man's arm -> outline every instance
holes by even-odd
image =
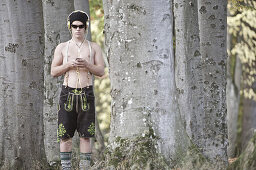
[[[104,62],[101,49],[100,46],[95,43],[92,43],[92,47],[95,51],[94,60],[94,64],[87,62],[89,61],[84,60],[80,60],[77,65],[79,67],[85,67],[93,74],[97,76],[101,76],[100,77],[104,75]]]
[[[63,63],[63,57],[62,52],[61,52],[64,46],[64,43],[59,44],[56,48],[54,53],[54,57],[51,65],[51,75],[54,77],[60,76],[61,75],[68,71],[70,68],[74,67],[73,61],[68,62],[64,64]]]

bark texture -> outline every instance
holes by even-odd
[[[197,113],[195,120],[197,121],[192,126],[194,136],[193,139],[200,148],[204,154],[212,160],[216,160],[219,159],[227,163],[227,137],[226,106],[226,60],[227,56],[226,52],[227,22],[226,23],[227,13],[227,0],[210,1],[200,0],[198,2],[198,16],[200,35],[200,51],[202,64],[196,66],[201,68],[203,75],[201,80],[204,86],[194,88],[201,88],[201,94],[197,94],[202,97],[202,101],[198,107],[201,107],[203,112]]]
[[[174,1],[175,19],[176,47],[176,57],[175,55],[176,66],[175,73],[178,92],[179,109],[187,132],[192,141],[206,157],[213,161],[221,160],[225,162],[227,161],[227,155],[226,151],[227,145],[226,101],[226,25],[226,1],[219,0],[214,2],[209,2],[204,0],[180,1]]]
[[[168,0],[155,1],[151,0],[144,0],[140,1],[133,0],[129,1],[104,1],[106,44],[110,70],[112,105],[110,138],[110,143],[114,146],[115,141],[118,137],[132,139],[140,136],[144,137],[152,129],[155,135],[159,137],[158,142],[158,152],[162,153],[168,161],[175,157],[176,151],[175,143],[177,138],[175,137],[178,124],[175,120],[178,116],[175,103],[175,99],[174,62],[172,43],[172,3]]]
[[[63,77],[53,78],[50,74],[51,63],[54,53],[55,48],[59,43],[64,42],[70,39],[70,34],[67,27],[67,18],[70,13],[74,10],[74,0],[68,0],[64,1],[60,0],[43,0],[43,6],[45,37],[45,50],[44,57],[45,61],[44,70],[44,87],[45,85],[44,91],[44,128],[45,134],[44,141],[46,153],[47,158],[48,162],[53,163],[59,159],[59,145],[57,142],[57,106],[59,98],[60,90],[63,83]]]
[[[197,94],[202,94],[201,89],[202,91],[203,82],[201,81],[203,74],[200,67],[196,67],[201,64],[200,43],[199,33],[198,16],[198,9],[196,0],[190,1],[185,1],[175,0],[174,3],[175,27],[175,37],[176,41],[175,56],[175,64],[176,62],[175,75],[176,79],[175,79],[178,92],[178,98],[179,108],[182,118],[184,124],[187,132],[191,139],[193,138],[192,129],[192,124],[196,122],[195,118],[196,118],[197,113],[203,112],[203,108],[199,106],[202,101],[202,96]]]
[[[18,1],[2,0],[0,6],[0,21],[1,25],[0,30],[0,91],[1,96],[0,101],[0,169],[36,169],[39,162],[45,158],[43,136],[43,61],[43,25],[42,2],[39,0],[35,0],[31,1],[23,0]]]

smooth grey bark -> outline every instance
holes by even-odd
[[[182,0],[184,1],[176,0],[174,2],[175,29],[175,36],[176,44],[175,53],[175,61],[176,65],[175,70],[175,79],[178,92],[178,96],[179,108],[187,133],[192,140],[194,139],[194,134],[191,132],[196,130],[194,128],[198,122],[196,121],[197,114],[203,112],[203,108],[201,104],[203,102],[203,98],[201,97],[203,84],[201,80],[203,76],[203,73],[198,65],[202,64],[200,49],[199,29],[198,20],[198,14],[197,1],[195,0],[190,1]]]
[[[28,0],[14,1],[1,0],[0,9],[1,16],[0,21],[0,74],[0,92],[1,96],[0,101],[0,169],[36,169],[42,163],[44,158],[45,158],[43,136],[43,78],[43,45],[44,41],[43,34],[43,24],[42,3],[40,0],[26,1]]]
[[[177,129],[180,125],[175,121],[179,116],[177,111],[175,98],[176,94],[176,90],[174,78],[174,62],[172,42],[172,2],[168,0],[153,1],[155,0],[142,0],[140,1],[133,0],[129,1],[103,1],[105,17],[105,31],[106,49],[109,62],[110,77],[111,83],[112,109],[111,118],[110,135],[109,140],[114,147],[114,142],[117,137],[132,139],[140,136],[144,136],[152,128],[155,134],[159,137],[158,144],[159,151],[169,160],[175,156],[177,140],[176,135]]]
[[[63,77],[53,78],[50,74],[51,63],[53,58],[55,48],[59,43],[64,42],[70,39],[70,34],[67,27],[67,18],[70,13],[74,10],[74,0],[64,0],[66,1],[58,0],[53,0],[49,1],[47,0],[43,0],[44,27],[45,31],[45,50],[44,57],[45,61],[44,70],[44,84],[45,88],[44,95],[44,128],[45,134],[44,139],[45,149],[47,160],[50,164],[54,163],[55,161],[59,159],[59,145],[57,141],[57,105],[59,101],[59,96],[61,87],[63,83]]]
[[[226,31],[226,2],[222,1],[208,2],[203,0],[195,1],[180,1],[176,0],[174,5],[176,44],[176,54],[175,59],[176,67],[175,72],[177,88],[179,93],[178,96],[179,109],[188,134],[192,141],[206,157],[213,161],[221,160],[227,163],[227,156],[226,152],[227,144],[226,104]]]
[[[226,52],[227,22],[226,24],[227,12],[227,0],[222,0],[212,1],[198,0],[198,13],[200,44],[200,51],[202,64],[197,66],[201,68],[203,75],[201,80],[203,84],[201,91],[202,103],[198,106],[203,108],[203,112],[197,113],[197,118],[196,116],[197,123],[194,129],[194,140],[201,149],[204,155],[214,161],[219,160],[227,163],[227,148],[228,140],[227,142],[226,99],[226,60],[227,56]]]

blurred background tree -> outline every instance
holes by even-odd
[[[230,0],[229,3],[228,8],[230,16],[228,18],[228,31],[230,35],[230,47],[228,50],[230,61],[230,66],[228,70],[229,71],[232,82],[237,93],[237,104],[239,107],[238,111],[239,111],[237,122],[237,126],[236,130],[237,136],[235,144],[236,146],[236,152],[234,156],[239,156],[241,152],[245,150],[248,142],[252,136],[256,128],[256,80],[255,82],[256,74],[256,10],[256,2],[252,0]],[[234,114],[235,110],[228,110],[229,114]]]
[[[91,27],[92,41],[97,43],[100,45],[103,50],[103,54],[106,68],[105,69],[105,74],[102,78],[97,77],[95,78],[95,82],[94,86],[96,98],[96,110],[100,128],[103,134],[106,143],[107,141],[109,132],[111,105],[110,86],[110,82],[108,74],[108,65],[104,51],[104,41],[105,41],[103,32],[104,26],[104,14],[102,0],[89,0],[90,6],[91,23]]]

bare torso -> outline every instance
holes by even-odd
[[[81,58],[85,59],[92,64],[94,64],[94,58],[95,52],[91,47],[91,60],[90,57],[89,43],[85,40],[81,46],[80,49],[80,57],[79,54],[79,47],[71,40],[67,42],[66,42],[63,49],[62,50],[63,62],[65,62],[64,60],[68,54],[67,60],[76,60],[76,58]],[[87,86],[92,85],[92,76],[86,68],[80,68],[76,67],[69,70],[65,75],[63,85],[75,88],[82,88]]]

